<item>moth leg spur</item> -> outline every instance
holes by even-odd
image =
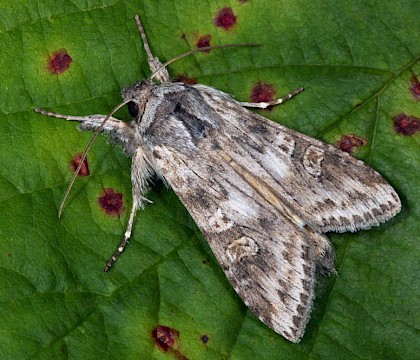
[[[258,108],[265,109],[268,107],[277,105],[281,104],[295,96],[300,93],[303,92],[304,88],[303,87],[299,87],[288,94],[278,99],[268,102],[240,102],[240,104],[244,107]]]

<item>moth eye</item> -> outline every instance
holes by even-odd
[[[128,104],[128,110],[131,116],[135,118],[136,118],[139,112],[139,108],[138,104],[133,101],[130,101]]]

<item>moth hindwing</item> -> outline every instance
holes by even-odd
[[[315,273],[317,269],[327,273],[334,272],[334,251],[324,233],[329,231],[344,232],[370,228],[394,216],[401,209],[400,201],[395,191],[375,170],[336,148],[277,124],[249,111],[246,107],[265,107],[282,102],[299,91],[290,94],[272,103],[240,103],[225,93],[205,85],[189,85],[171,82],[166,68],[150,51],[140,20],[136,17],[142,36],[152,75],[123,90],[122,95],[134,118],[130,123],[123,122],[109,115],[69,116],[36,109],[43,114],[80,122],[80,130],[101,130],[122,147],[132,159],[131,173],[133,205],[124,239],[105,267],[106,271],[111,267],[124,248],[130,236],[136,210],[146,204],[145,194],[152,176],[158,176],[175,191],[201,230],[230,282],[247,306],[268,326],[292,342],[298,342],[304,334],[314,296]],[[153,83],[152,78],[159,80],[159,84]]]

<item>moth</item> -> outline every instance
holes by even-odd
[[[70,116],[37,109],[42,114],[79,122],[79,130],[104,132],[132,158],[131,178],[133,203],[125,235],[118,248],[105,266],[105,271],[109,270],[124,249],[130,238],[136,211],[148,202],[145,195],[150,186],[150,181],[155,175],[172,188],[188,210],[205,237],[231,284],[247,306],[263,322],[276,332],[292,342],[300,342],[309,318],[313,301],[316,272],[334,273],[334,250],[324,233],[354,231],[368,229],[389,219],[400,211],[401,203],[397,193],[376,171],[337,148],[282,126],[246,109],[250,107],[264,108],[281,103],[302,90],[297,90],[274,102],[258,103],[239,102],[226,93],[202,84],[190,85],[171,81],[167,68],[169,62],[163,63],[151,53],[140,19],[136,17],[152,76],[122,90],[123,102],[107,115]],[[111,115],[126,104],[133,119],[130,123],[121,121]]]

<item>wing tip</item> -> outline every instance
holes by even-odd
[[[289,341],[293,343],[299,343],[304,335],[307,324],[309,322],[312,306],[309,306],[306,313],[302,315],[294,315],[291,320],[291,323],[289,322],[276,323],[272,324],[267,324],[270,328],[283,337]]]
[[[367,230],[375,226],[378,226],[392,218],[400,212],[402,207],[400,199],[393,189],[383,201],[375,200],[375,206],[368,205],[361,209],[355,208],[349,211],[349,216],[342,215],[338,217],[332,211],[329,215],[329,218],[315,218],[307,219],[307,224],[313,229],[318,232],[324,233],[329,232],[334,232],[341,233],[350,231],[351,232],[356,232],[360,230]]]

